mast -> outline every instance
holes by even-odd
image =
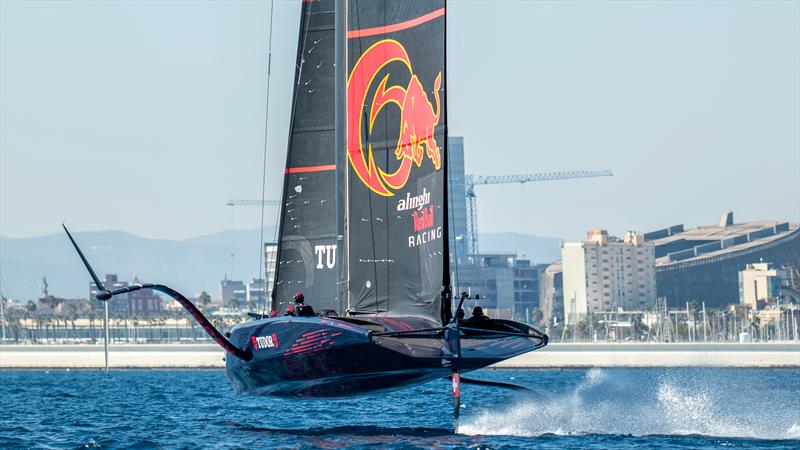
[[[347,0],[336,0],[335,7],[334,73],[335,133],[335,141],[337,236],[337,245],[341,263],[338,267],[339,274],[338,291],[337,295],[340,303],[340,310],[344,315],[349,309],[348,268],[349,264],[348,253],[349,232],[346,221],[348,216],[347,187],[348,183],[347,148],[347,98],[346,94],[347,76]]]
[[[441,310],[443,324],[448,323],[453,316],[452,305],[452,291],[450,273],[450,251],[449,244],[450,226],[449,207],[452,200],[448,198],[450,185],[449,172],[449,152],[445,151],[442,155],[443,161],[443,182],[444,186],[443,197],[443,207],[442,211],[443,219],[443,248],[442,299]],[[443,115],[444,117],[443,123],[445,140],[445,148],[448,148],[449,132],[447,125],[447,90],[445,89],[442,95],[442,101],[445,106]],[[444,68],[445,86],[447,86],[447,17],[445,13],[444,20],[444,56],[443,60]],[[444,0],[444,6],[446,10],[446,0]],[[454,258],[459,257],[455,253]]]

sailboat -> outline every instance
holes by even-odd
[[[486,326],[469,325],[454,317],[453,302],[460,309],[468,294],[453,297],[449,247],[446,70],[446,9],[444,0],[305,0],[302,5],[289,140],[284,179],[276,269],[270,309],[278,315],[257,315],[223,335],[185,296],[162,284],[139,284],[111,291],[105,289],[71,235],[67,234],[99,289],[97,299],[106,301],[118,294],[145,288],[161,291],[181,303],[226,353],[226,374],[236,393],[293,397],[344,397],[389,391],[442,378],[451,378],[455,414],[458,418],[461,382],[492,384],[464,378],[460,375],[545,346],[549,338],[536,327],[509,320],[490,320]],[[321,315],[301,317],[284,315],[295,292],[300,292]]]

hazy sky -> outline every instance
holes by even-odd
[[[691,225],[715,223],[723,210],[734,209],[738,220],[800,220],[800,2],[507,2],[449,1],[448,6],[449,134],[465,136],[467,173],[494,174],[579,169],[613,169],[615,177],[574,181],[479,187],[478,196],[481,232],[511,231],[568,238],[582,237],[586,228],[604,227],[618,234],[628,229],[649,230],[677,223]],[[232,228],[257,228],[259,208],[226,208],[227,198],[260,198],[269,2],[22,2],[0,1],[0,235],[19,237],[55,233],[63,219],[76,230],[120,229],[147,237],[184,238]],[[268,198],[278,198],[286,145],[300,0],[275,3],[268,151]]]

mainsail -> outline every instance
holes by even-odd
[[[348,180],[348,226],[349,292],[347,303],[351,314],[415,315],[441,320],[441,294],[447,272],[446,179],[445,50],[445,1],[394,0],[390,1],[353,0],[348,3],[348,52],[347,113],[349,175]]]
[[[334,1],[303,2],[302,7],[290,130],[284,182],[276,272],[272,301],[272,311],[284,311],[295,293],[299,291],[319,310],[339,310],[339,283],[337,244],[342,240],[337,234],[334,110]]]
[[[314,308],[352,315],[418,316],[439,321],[449,313],[449,302],[442,303],[442,288],[449,285],[446,191],[447,144],[445,86],[445,6],[443,0],[363,0],[339,1],[324,0],[303,3],[289,148],[287,160],[273,308],[281,312],[295,291],[302,291]],[[334,54],[335,32],[346,32],[346,83],[343,126],[348,148],[336,149]],[[335,6],[346,5],[346,30],[334,30]]]

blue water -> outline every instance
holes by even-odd
[[[463,417],[457,435],[451,429],[449,383],[444,380],[389,394],[343,400],[289,400],[261,397],[234,397],[222,371],[113,371],[107,375],[98,371],[0,371],[0,448],[436,448],[730,448],[800,448],[800,370],[747,369],[593,369],[561,371],[543,370],[483,370],[473,375],[487,379],[504,380],[538,389],[539,397],[485,387],[462,386]]]

